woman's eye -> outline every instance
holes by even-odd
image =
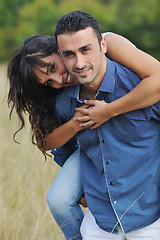
[[[55,65],[54,63],[51,67],[50,71],[53,72],[55,71]]]
[[[52,82],[52,80],[50,79],[46,81],[44,85],[46,86],[50,86]]]

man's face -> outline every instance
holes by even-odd
[[[88,84],[93,87],[100,84],[103,78],[106,68],[106,60],[105,56],[106,48],[106,44],[104,39],[102,39],[101,45],[101,49],[96,35],[94,31],[91,27],[87,27],[86,29],[75,32],[67,33],[58,35],[57,37],[59,49],[65,64],[68,70],[71,74],[75,76],[81,84]]]

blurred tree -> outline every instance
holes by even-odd
[[[14,35],[14,29],[18,24],[17,18],[20,10],[27,1],[30,2],[32,2],[32,0],[13,0],[15,1],[9,0],[1,0],[0,3],[0,44],[1,48],[0,57],[0,61],[3,61],[7,59],[8,55],[8,54],[13,47],[16,42]]]
[[[29,0],[31,1],[23,0],[16,0],[17,2],[17,6],[15,2],[15,4],[12,10],[7,10],[11,13],[8,15],[13,17],[15,10],[13,9],[18,9],[17,11],[17,15],[15,15],[14,24],[13,23],[11,19],[12,24],[10,23],[7,24],[1,28],[0,29],[0,44],[4,47],[3,52],[0,53],[0,61],[2,61],[8,58],[8,51],[10,54],[10,50],[21,45],[24,39],[25,38],[31,35],[40,34],[46,34],[50,35],[54,33],[54,30],[57,19],[62,15],[57,10],[58,6],[51,0]],[[20,5],[21,2],[23,2],[23,5]],[[7,0],[8,2],[13,0]],[[3,6],[7,6],[4,3]]]
[[[57,20],[61,15],[57,9],[58,7],[54,3],[52,0],[36,0],[32,3],[29,3],[24,6],[21,10],[19,14],[19,24],[16,30],[17,34],[19,35],[19,39],[17,40],[21,40],[30,35],[39,33],[40,34],[46,34],[50,35],[54,33],[54,30]]]
[[[128,38],[132,41],[141,49],[160,59],[160,17],[159,19],[160,11],[160,0],[140,0],[142,1],[136,0],[133,1],[129,0],[113,0],[115,3],[117,11],[116,15],[115,30],[118,33]]]
[[[4,27],[2,28],[9,26],[15,26],[16,23],[17,25],[17,17],[21,8],[24,7],[22,6],[28,2],[33,2],[33,0],[13,0],[15,1],[9,0],[1,0],[0,3],[0,27]]]
[[[0,5],[0,44],[1,48],[0,57],[0,61],[6,60],[8,56],[8,51],[21,43],[24,39],[30,35],[39,34],[46,34],[50,35],[54,34],[55,25],[60,16],[74,10],[82,10],[91,13],[99,22],[100,28],[102,32],[107,31],[115,32],[126,37],[132,41],[136,46],[152,55],[160,60],[160,21],[159,17],[160,13],[160,0],[133,0],[80,0],[27,0],[1,0]]]

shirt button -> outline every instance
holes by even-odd
[[[114,204],[117,204],[117,201],[115,199]]]
[[[107,161],[106,164],[109,165],[109,161]]]
[[[102,143],[104,143],[105,142],[103,138]]]
[[[110,182],[109,185],[113,186],[113,184],[114,183]]]

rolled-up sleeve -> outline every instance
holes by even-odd
[[[56,149],[54,149],[50,152],[54,155],[54,160],[58,165],[62,167],[65,162],[68,158],[75,150],[79,148],[79,145],[76,139],[77,138],[73,138],[70,140],[65,144],[61,147]]]

